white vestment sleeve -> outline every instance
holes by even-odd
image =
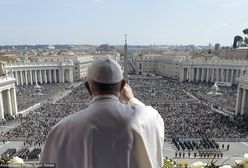
[[[157,110],[150,106],[147,106],[137,99],[136,98],[132,98],[128,103],[130,106],[134,111],[134,116],[133,120],[132,125],[134,132],[134,136],[136,144],[135,143],[136,147],[134,146],[135,151],[139,154],[136,158],[136,162],[139,164],[135,167],[140,167],[145,168],[150,167],[155,168],[162,167],[163,161],[163,155],[164,133],[164,124],[163,120],[161,116],[158,112]]]
[[[135,98],[131,98],[128,103],[128,105],[132,106],[136,105],[140,105],[144,106],[146,105],[142,103],[142,102]]]

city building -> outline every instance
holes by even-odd
[[[117,61],[118,63],[120,60],[120,53],[113,51],[111,52],[97,52],[93,54],[92,53],[93,59],[104,58],[111,58]]]
[[[215,51],[219,51],[220,49],[220,45],[221,44],[217,43],[215,45]]]
[[[15,54],[6,54],[0,53],[0,61],[9,62],[13,62],[17,61],[17,58]]]
[[[239,60],[248,60],[248,47],[240,47],[236,49],[229,48],[225,49],[227,48],[223,48],[219,51],[219,55],[220,59],[224,59]]]
[[[134,59],[135,70],[136,74],[154,74],[171,77],[174,78],[179,78],[180,74],[180,65],[183,60],[186,59],[187,56],[179,55],[180,56],[171,55],[165,54],[167,55],[161,54],[145,54],[139,56]]]
[[[160,57],[164,55],[158,54],[143,54],[145,55],[140,55],[134,59],[135,71],[138,74],[150,74],[148,73],[156,74],[157,66],[157,57]]]
[[[173,78],[177,78],[178,79],[180,75],[180,70],[182,61],[187,58],[185,57],[187,56],[168,56],[164,57],[158,57],[157,62],[157,67],[156,74]]]
[[[72,61],[74,62],[74,66],[73,75],[74,79],[77,80],[81,79],[87,76],[87,72],[88,66],[93,60],[93,55],[82,55],[84,56],[77,58],[79,59]]]

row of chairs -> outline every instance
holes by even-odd
[[[192,150],[192,151],[196,149],[198,150],[199,149],[203,149],[201,148],[208,149],[219,149],[219,144],[214,141],[215,140],[210,140],[207,138],[205,138],[201,139],[199,143],[192,140],[193,141],[186,140],[182,140],[178,138],[172,138],[172,142],[176,147],[178,151],[187,149],[188,150]]]

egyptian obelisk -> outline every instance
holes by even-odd
[[[124,53],[124,78],[127,82],[128,80],[128,62],[127,47],[127,36],[125,33],[125,38]]]

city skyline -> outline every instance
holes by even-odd
[[[179,0],[171,1],[173,0],[137,0],[133,1],[129,0],[120,0],[116,1],[112,0],[45,0],[0,0],[0,19],[2,22],[0,29],[1,34],[0,45],[17,45],[26,44],[30,45],[41,44],[86,44],[99,45],[105,43],[113,45],[119,45],[124,43],[124,34],[128,34],[128,43],[132,45],[148,45],[152,44],[163,45],[187,45],[191,44],[198,45],[204,45],[219,43],[226,46],[232,46],[234,36],[238,35],[245,36],[242,32],[243,29],[248,28],[247,19],[248,21],[248,15],[245,11],[248,5],[248,1],[242,0],[190,0],[186,2]]]

